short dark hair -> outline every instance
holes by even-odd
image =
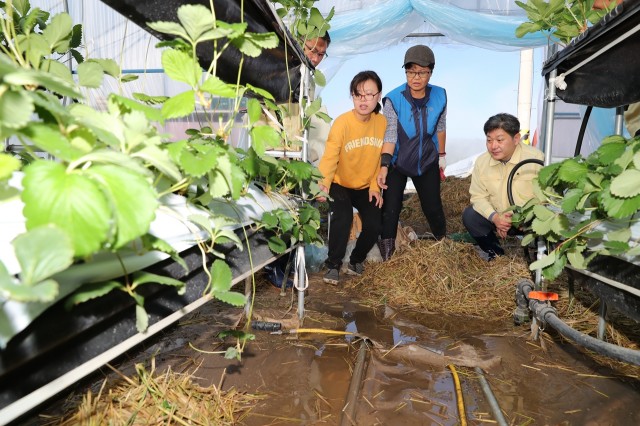
[[[326,31],[324,35],[319,38],[321,38],[327,43],[327,47],[329,46],[331,42],[331,38],[328,31]]]
[[[380,78],[376,72],[369,70],[365,70],[367,71],[362,71],[355,75],[350,84],[350,94],[352,95],[358,93],[358,86],[367,81],[372,79],[377,86],[378,92],[382,92],[382,83]],[[379,113],[381,109],[380,103],[378,102],[374,111],[375,113]]]
[[[506,113],[500,113],[491,117],[485,122],[484,127],[484,131],[485,135],[494,130],[498,129],[502,129],[512,137],[513,137],[520,132],[520,123],[518,119],[514,116],[510,114]]]
[[[413,62],[410,62],[404,65],[405,70],[406,69],[409,69],[413,67],[415,65],[422,66]],[[433,71],[435,67],[435,63],[431,63],[425,67]]]

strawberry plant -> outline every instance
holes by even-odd
[[[591,25],[597,22],[615,6],[615,2],[610,3],[606,9],[598,10],[593,8],[594,0],[552,0],[548,1],[540,0],[527,0],[526,3],[516,0],[516,4],[527,12],[528,21],[520,25],[516,30],[516,36],[520,38],[529,33],[541,32],[546,33],[551,41],[558,41],[565,45],[580,34],[587,30]]]
[[[637,221],[640,208],[640,137],[628,140],[621,136],[611,136],[604,139],[600,147],[586,158],[576,157],[544,167],[534,183],[536,197],[515,211],[514,221],[528,231],[521,244],[526,247],[535,237],[544,237],[548,246],[548,254],[530,265],[531,270],[540,269],[546,279],[555,279],[567,264],[579,269],[585,269],[596,255],[608,255],[633,257],[640,254],[638,236],[633,237],[631,228]]]
[[[281,136],[271,127],[258,124],[257,116],[262,108],[257,98],[273,100],[270,94],[260,88],[222,82],[216,75],[217,59],[227,47],[233,45],[244,55],[255,56],[279,42],[274,33],[258,34],[247,32],[245,23],[230,24],[215,20],[211,9],[201,5],[185,5],[178,8],[178,22],[149,23],[153,29],[176,37],[160,44],[163,66],[168,77],[184,84],[184,92],[171,97],[138,93],[131,99],[114,94],[108,95],[105,110],[98,110],[88,105],[84,94],[100,85],[104,78],[114,78],[123,84],[133,78],[124,76],[115,61],[82,57],[79,53],[82,30],[64,13],[53,16],[30,5],[27,0],[11,0],[0,3],[5,15],[0,16],[0,138],[16,139],[24,149],[23,162],[8,154],[0,154],[0,202],[20,195],[27,231],[12,242],[21,272],[15,277],[0,261],[0,300],[23,302],[52,302],[67,295],[61,293],[55,276],[77,262],[89,262],[98,254],[110,253],[120,259],[124,254],[163,251],[186,268],[178,253],[166,242],[149,233],[150,226],[169,195],[179,194],[202,213],[186,218],[194,228],[204,232],[209,238],[197,238],[204,258],[208,253],[224,258],[214,247],[225,242],[241,247],[241,241],[231,229],[237,219],[223,216],[210,209],[213,201],[232,201],[248,195],[249,186],[259,184],[273,196],[294,194],[301,186],[307,194],[317,193],[317,170],[306,163],[280,161],[263,155],[265,150],[278,144]],[[184,284],[173,279],[140,272],[132,273],[123,265],[124,282],[109,281],[82,286],[69,301],[70,305],[100,297],[112,291],[124,291],[135,300],[138,329],[145,330],[148,320],[139,288],[150,283],[168,285],[184,292]],[[252,146],[247,152],[235,149],[228,142],[234,118],[216,124],[215,103],[218,98],[231,98],[238,114],[240,99],[251,93],[247,104]],[[287,235],[288,241],[318,241],[318,221],[310,206],[287,210],[294,225],[282,221],[283,230],[269,228],[274,234]],[[205,293],[234,305],[244,305],[246,296],[231,291],[231,271],[226,263],[217,259],[208,270],[210,280]],[[167,120],[187,116],[197,111],[210,119],[202,128],[191,130],[185,139],[169,143],[157,128]],[[216,45],[211,65],[204,72],[196,58],[196,46],[205,42]],[[60,61],[68,59],[76,62],[77,78]],[[10,178],[20,172],[21,190],[9,184]],[[43,159],[36,151],[45,152],[50,159]],[[267,228],[255,217],[258,228]],[[272,223],[269,215],[264,224]]]
[[[597,255],[611,255],[632,258],[640,253],[637,236],[633,236],[631,227],[636,223],[640,204],[640,138],[628,140],[621,136],[610,136],[603,140],[600,147],[586,158],[580,156],[549,165],[541,169],[534,183],[535,197],[523,206],[514,208],[513,222],[527,232],[521,244],[526,246],[539,236],[547,243],[547,254],[530,265],[531,270],[540,269],[545,279],[555,279],[567,265],[584,270]],[[529,32],[547,31],[551,39],[566,44],[599,20],[615,6],[616,2],[612,0],[604,10],[593,10],[594,0],[552,0],[548,2],[541,0],[527,0],[527,3],[515,2],[527,12],[529,20],[516,29],[518,38]]]

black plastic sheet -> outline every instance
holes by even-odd
[[[245,22],[248,26],[247,31],[258,33],[275,32],[281,40],[276,48],[265,50],[256,58],[244,56],[240,77],[240,84],[249,84],[267,90],[275,97],[277,102],[286,102],[290,97],[297,98],[296,91],[300,83],[300,67],[303,61],[309,68],[313,69],[312,65],[306,58],[303,51],[280,21],[267,0],[244,0],[242,5],[240,0],[215,0],[213,3],[217,20],[232,23]],[[201,4],[209,8],[210,0],[100,0],[161,40],[171,40],[172,36],[155,32],[146,25],[150,22],[161,21],[177,22],[177,9],[184,4]],[[229,46],[220,57],[217,68],[217,76],[227,83],[236,83],[242,55],[235,47]],[[213,43],[199,43],[197,53],[200,64],[204,69],[208,69],[213,57]]]
[[[556,89],[556,96],[568,103],[607,108],[619,107],[640,101],[640,30],[625,38],[626,34],[635,29],[640,29],[640,0],[625,0],[597,24],[590,28],[553,56],[544,64],[542,72],[548,82],[550,73],[555,69],[559,75],[568,71],[602,50],[605,49],[599,56],[566,75],[565,80],[567,86],[565,90]]]
[[[640,322],[640,297],[629,291],[610,285],[588,275],[583,273],[579,270],[572,270],[568,269],[569,275],[593,294],[599,297],[602,301],[606,302],[607,306],[614,309],[637,322]],[[588,271],[602,276],[628,287],[636,292],[640,291],[640,267],[624,260],[610,256],[598,256],[589,264]]]
[[[0,351],[0,409],[4,409],[44,387],[82,365],[82,371],[74,373],[80,380],[94,371],[86,364],[137,334],[134,300],[121,292],[113,291],[97,299],[86,302],[67,310],[62,301],[52,306],[9,342],[6,348]],[[195,246],[180,254],[188,268],[188,272],[170,258],[149,267],[145,271],[182,280],[186,285],[185,294],[181,295],[172,287],[148,283],[143,290],[150,327],[191,304],[202,299],[208,283],[209,277],[202,267],[203,258],[199,248]],[[232,282],[235,286],[244,282],[244,277],[254,266],[257,270],[276,259],[268,247],[265,236],[261,233],[255,233],[246,240],[240,227],[236,232],[243,243],[242,250],[230,244],[216,246],[216,250],[226,255],[225,260],[232,272]],[[207,265],[214,260],[213,256],[207,255]],[[244,289],[240,287],[233,290],[242,293]],[[5,424],[6,419],[0,417],[0,424]],[[33,398],[41,397],[44,393]]]

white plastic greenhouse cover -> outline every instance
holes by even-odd
[[[545,46],[548,38],[541,34],[529,34],[522,38],[515,37],[515,30],[526,18],[524,10],[517,6],[514,0],[380,0],[376,1],[322,0],[316,4],[325,15],[334,6],[336,16],[330,21],[332,42],[331,51],[332,56],[342,57],[374,51],[399,42],[410,33],[442,33],[446,42],[455,42],[493,50],[511,51],[529,47]]]
[[[325,16],[333,7],[336,13],[330,22],[331,52],[320,68],[329,82],[345,61],[357,55],[378,50],[407,41],[410,34],[442,34],[443,37],[422,38],[421,43],[459,43],[499,51],[511,51],[547,45],[548,39],[542,34],[529,34],[522,38],[515,37],[515,29],[527,19],[524,11],[512,0],[320,0],[315,4]],[[140,92],[152,95],[174,96],[184,90],[183,84],[173,81],[164,75],[160,59],[161,51],[155,47],[159,40],[99,0],[32,0],[31,4],[54,14],[66,11],[71,15],[73,22],[83,24],[83,47],[80,52],[86,57],[115,59],[124,72],[137,75],[138,79],[123,85],[110,78],[105,78],[102,87],[87,92],[88,102],[96,108],[103,108],[109,93],[119,93],[127,97]],[[182,135],[185,129],[195,126],[196,116],[178,120],[169,120],[164,129],[169,135]],[[230,137],[236,146],[246,147],[246,135],[239,124]],[[185,4],[203,2],[184,0]]]
[[[511,51],[532,47],[546,46],[548,39],[542,34],[529,34],[522,38],[515,37],[515,29],[527,19],[524,11],[512,0],[319,0],[316,5],[324,15],[328,14],[333,6],[335,11],[330,30],[332,41],[330,58],[331,68],[337,70],[341,62],[356,55],[371,52],[399,43],[411,33],[439,33],[445,36],[430,39],[437,43],[460,43],[498,51]],[[141,91],[171,95],[179,91],[172,82],[157,73],[161,72],[160,54],[154,47],[158,40],[98,0],[71,1],[67,0],[32,0],[33,5],[56,13],[68,10],[74,22],[83,24],[85,53],[92,57],[117,59],[124,71],[146,71],[138,81],[119,87],[105,85],[104,92]]]

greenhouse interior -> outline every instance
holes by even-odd
[[[0,73],[0,282],[0,425],[132,424],[475,425],[640,425],[640,284],[640,135],[638,113],[640,98],[640,42],[640,0],[316,0],[300,2],[259,0],[9,0],[1,2]],[[336,119],[361,100],[378,95],[384,113],[393,94],[387,74],[399,74],[398,84],[411,84],[409,50],[424,45],[444,59],[469,50],[505,62],[488,66],[473,62],[463,71],[507,94],[504,103],[493,105],[455,78],[446,63],[430,64],[435,86],[446,80],[447,150],[460,153],[440,168],[439,195],[446,220],[446,235],[439,236],[423,202],[419,175],[410,175],[401,198],[397,234],[386,256],[381,235],[357,271],[349,259],[369,224],[355,207],[343,258],[339,281],[327,280],[336,202],[323,183],[322,169]],[[514,231],[501,238],[504,254],[487,259],[480,240],[471,235],[463,217],[472,200],[475,167],[489,150],[489,132],[477,139],[477,150],[458,141],[456,131],[479,132],[458,124],[460,91],[474,110],[512,113],[520,124],[519,143],[540,152],[540,159],[520,161],[504,179]],[[384,89],[366,95],[348,88],[353,68],[383,75]],[[518,206],[515,180],[533,172],[531,200]],[[501,87],[492,67],[503,67],[512,78]],[[375,193],[380,199],[383,219],[389,191],[380,186]],[[342,105],[332,98],[335,86],[351,96]],[[325,131],[318,154],[311,135]]]

